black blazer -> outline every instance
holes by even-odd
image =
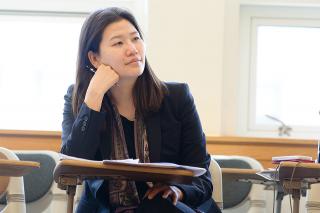
[[[211,177],[208,169],[211,159],[206,150],[205,136],[203,132],[198,114],[192,97],[186,84],[176,83],[165,83],[168,88],[168,93],[163,100],[161,107],[158,112],[153,113],[145,119],[146,128],[149,145],[150,159],[151,162],[168,162],[205,168],[207,171],[203,176],[194,179],[191,185],[180,184],[176,184],[184,193],[184,203],[192,207],[196,207],[200,205],[211,197],[213,188],[211,181]],[[72,112],[72,96],[73,86],[70,86],[65,97],[62,127],[62,143],[61,152],[68,155],[89,159],[99,160],[108,159],[110,155],[111,133],[111,128],[107,124],[110,118],[107,113],[94,111],[87,107],[85,103],[82,104],[78,115],[75,118]],[[106,205],[107,187],[106,181],[102,180],[92,180],[86,182],[83,200],[92,207],[102,205]]]

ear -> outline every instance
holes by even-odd
[[[93,52],[94,51],[89,51],[88,54],[88,58],[91,64],[97,69],[100,65],[101,63],[100,64],[100,59],[98,54]]]

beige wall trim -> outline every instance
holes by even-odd
[[[0,147],[3,147],[14,150],[47,150],[58,151],[60,150],[61,140],[61,132],[41,131],[35,131],[13,130],[0,130]]]
[[[207,149],[210,154],[223,155],[236,155],[249,156],[254,158],[261,162],[265,168],[276,166],[271,163],[272,156],[289,155],[303,155],[312,156],[315,160],[317,151],[317,141],[315,140],[271,138],[258,138],[240,137],[218,136],[207,136]],[[28,131],[0,130],[0,147],[3,147],[14,150],[46,150],[59,151],[61,144],[61,132]]]
[[[14,136],[32,136],[36,137],[40,136],[57,137],[61,138],[61,131],[44,131],[26,130],[0,130],[0,136],[6,135],[9,136],[9,135]]]
[[[248,156],[256,159],[266,168],[271,168],[276,166],[271,161],[273,156],[296,155],[300,155],[311,156],[316,160],[317,148],[317,140],[293,139],[271,138],[254,138],[242,137],[208,136],[207,139],[207,149],[210,154],[221,155],[233,155]]]
[[[260,144],[269,145],[279,145],[284,146],[289,145],[302,146],[300,145],[307,146],[312,146],[317,145],[317,140],[303,139],[298,139],[278,138],[264,138],[244,137],[223,136],[208,136],[207,138],[206,136],[207,142],[207,144],[217,144],[221,143],[226,144],[224,143],[233,144],[239,144],[239,145],[243,144],[247,144],[262,145]]]

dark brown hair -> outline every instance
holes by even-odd
[[[102,35],[106,27],[113,23],[124,19],[130,22],[136,29],[142,38],[142,33],[134,16],[129,12],[123,9],[112,7],[106,9],[98,10],[94,12],[87,18],[82,27],[80,35],[76,73],[76,81],[73,92],[73,100],[72,104],[74,115],[78,114],[79,109],[84,100],[84,99],[88,86],[93,75],[94,74],[87,69],[94,66],[90,62],[88,56],[88,52],[91,51],[95,53],[99,53],[99,45],[102,39]],[[157,111],[160,107],[164,96],[167,91],[165,84],[158,79],[152,70],[146,58],[145,59],[145,67],[143,72],[137,79],[133,88],[133,98],[136,112],[144,116],[153,111]]]

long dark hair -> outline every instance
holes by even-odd
[[[130,22],[136,29],[139,33],[142,39],[142,32],[136,20],[132,14],[126,10],[114,7],[105,9],[99,10],[94,12],[87,18],[82,27],[80,35],[76,73],[76,80],[73,92],[73,100],[72,105],[74,115],[78,114],[79,109],[84,100],[87,89],[93,74],[87,70],[89,67],[93,67],[88,57],[88,52],[91,51],[95,53],[99,53],[99,45],[102,39],[103,32],[106,27],[113,23],[124,19]],[[133,88],[133,99],[136,110],[136,112],[144,116],[153,111],[157,111],[160,107],[164,96],[167,91],[165,84],[158,79],[152,70],[146,58],[145,59],[145,67],[143,72],[137,79]]]

